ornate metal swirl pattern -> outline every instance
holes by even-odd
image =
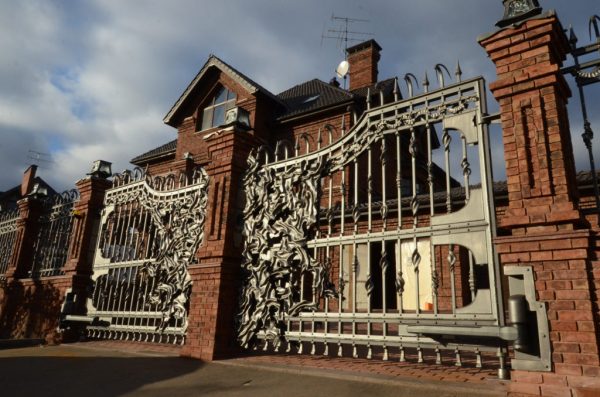
[[[89,313],[96,316],[111,317],[111,326],[107,329],[100,327],[87,327],[91,337],[112,338],[119,334],[128,339],[142,340],[163,340],[162,334],[177,335],[182,343],[187,327],[187,307],[192,281],[187,269],[203,239],[208,195],[209,178],[203,168],[197,168],[191,178],[172,175],[153,177],[139,169],[133,172],[127,171],[113,177],[113,188],[107,191],[104,202],[106,207],[103,214],[100,241],[94,264],[95,281]]]
[[[323,296],[336,297],[337,293],[330,279],[330,271],[327,265],[316,260],[307,252],[306,243],[313,233],[317,222],[320,180],[326,167],[321,158],[314,162],[303,161],[284,170],[276,171],[259,164],[260,150],[252,152],[248,159],[248,168],[243,180],[246,196],[246,206],[244,210],[244,234],[245,244],[242,267],[244,272],[241,308],[237,318],[238,340],[242,346],[247,347],[254,342],[257,333],[263,331],[268,339],[279,338],[285,331],[284,315],[294,316],[301,311],[318,310],[318,299]],[[316,294],[311,300],[303,299],[300,290],[301,281],[304,274],[310,274],[312,279],[312,290]]]

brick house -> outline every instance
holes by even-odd
[[[258,262],[263,252],[249,251],[248,236],[266,231],[270,219],[248,217],[241,221],[245,200],[262,197],[257,206],[281,205],[287,213],[277,215],[285,233],[293,230],[293,215],[306,216],[308,204],[316,221],[307,221],[313,235],[299,233],[303,251],[328,264],[346,307],[315,293],[317,283],[295,284],[297,294],[312,297],[303,301],[322,311],[290,314],[297,327],[286,334],[288,351],[302,353],[303,345],[314,354],[333,355],[329,348],[339,346],[338,355],[406,361],[404,348],[412,349],[412,359],[422,365],[424,348],[438,365],[451,356],[461,366],[461,348],[480,368],[482,349],[499,360],[499,375],[506,377],[505,357],[511,357],[512,381],[506,390],[514,395],[572,395],[579,390],[597,393],[600,371],[598,349],[599,228],[593,182],[596,175],[575,172],[566,105],[570,92],[560,68],[570,48],[557,15],[538,8],[479,40],[497,67],[498,80],[489,87],[500,104],[507,182],[492,182],[490,170],[480,166],[480,182],[469,181],[470,169],[466,154],[467,137],[479,150],[479,159],[488,159],[485,124],[492,120],[485,110],[485,86],[479,77],[401,100],[396,78],[377,79],[381,48],[373,39],[348,49],[350,87],[344,90],[334,81],[310,80],[275,95],[215,56],[211,56],[163,120],[177,130],[177,138],[131,160],[153,176],[182,171],[184,176],[200,165],[207,174],[202,213],[194,219],[196,237],[203,235],[199,249],[170,252],[169,260],[193,252],[193,261],[185,262],[189,314],[180,355],[210,360],[240,354],[239,332],[234,323],[245,298],[238,293],[244,281],[242,252]],[[144,290],[132,271],[129,257],[109,274],[106,268],[110,258],[102,257],[106,284],[122,312],[113,323],[97,318],[85,318],[83,301],[94,283],[94,249],[101,222],[116,206],[104,199],[117,191],[133,201],[150,186],[160,201],[169,193],[125,173],[110,179],[92,174],[76,183],[81,196],[67,216],[73,224],[67,260],[52,278],[26,277],[41,210],[35,198],[19,200],[19,216],[3,221],[16,248],[0,258],[8,288],[0,288],[1,322],[7,337],[64,337],[55,333],[59,313],[68,312],[92,327],[118,326],[101,338],[148,341],[148,333],[159,333],[147,322],[129,322],[131,289]],[[265,185],[249,184],[277,173],[281,180],[289,177],[288,168],[301,175],[310,156],[331,159],[329,151],[337,150],[337,170],[317,173],[288,188],[271,183],[272,198],[252,194]],[[132,213],[148,217],[138,203],[125,202],[119,227],[124,247],[143,242],[142,229],[131,228]],[[455,151],[464,177],[464,185],[449,176],[449,130],[462,131],[463,149]],[[407,286],[393,282],[406,256],[412,266],[415,297],[409,308],[402,304]],[[437,290],[434,302],[420,302],[419,250],[429,258],[429,290]],[[255,180],[244,178],[253,171],[247,162],[253,147],[267,146],[262,172]],[[447,155],[444,169],[431,162],[434,148]],[[524,305],[505,311],[502,303],[516,295]],[[293,200],[312,183],[321,194]],[[278,244],[266,237],[262,246],[266,258]],[[393,142],[396,150],[393,163],[385,158],[386,145]],[[274,339],[262,338],[263,350],[279,348]],[[487,339],[471,346],[461,336]],[[172,220],[171,214],[156,222],[160,227]],[[372,157],[383,166],[372,172]],[[359,263],[367,263],[369,274],[359,269]],[[128,329],[133,323],[147,333]],[[355,149],[354,158],[343,154]],[[411,184],[404,193],[404,179]]]
[[[214,55],[210,57],[162,121],[177,129],[177,138],[133,158],[131,163],[142,168],[147,168],[152,175],[184,169],[192,164],[206,165],[211,159],[206,142],[231,129],[250,135],[260,143],[270,146],[274,150],[278,141],[287,143],[285,148],[277,148],[277,155],[283,156],[286,149],[291,157],[294,151],[300,154],[328,144],[340,138],[342,134],[350,129],[368,107],[376,107],[383,103],[392,101],[395,95],[402,99],[396,78],[378,79],[378,64],[382,47],[373,39],[347,49],[349,68],[349,88],[345,90],[334,77],[329,83],[314,78],[275,95]],[[435,133],[433,148],[438,148],[440,144]],[[436,166],[434,172],[440,177],[444,172]]]

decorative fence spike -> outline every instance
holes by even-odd
[[[445,84],[444,71],[447,73],[448,77],[451,77],[450,73],[446,66],[440,63],[439,63],[435,65],[434,69],[436,73],[438,81],[439,88],[445,88]]]

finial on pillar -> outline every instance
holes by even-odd
[[[504,10],[504,14],[503,19],[496,24],[496,27],[503,28],[515,23],[523,21],[533,16],[541,14],[542,9],[539,5],[539,0],[503,0]]]

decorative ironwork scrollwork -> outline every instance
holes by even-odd
[[[127,338],[136,338],[132,333],[141,332],[155,339],[155,335],[164,334],[168,327],[170,335],[176,332],[182,338],[187,328],[187,307],[192,281],[187,269],[194,259],[195,253],[203,240],[208,194],[209,178],[203,168],[196,168],[188,185],[188,175],[173,174],[162,177],[154,177],[140,169],[113,176],[113,188],[107,192],[104,202],[106,206],[101,231],[99,249],[96,259],[105,270],[96,279],[91,303],[93,307],[90,312],[100,316],[107,311],[113,320],[111,327],[123,328]],[[144,324],[131,324],[130,312],[138,312],[137,317],[144,319]],[[153,326],[155,331],[148,331]]]
[[[263,331],[268,339],[276,339],[285,332],[284,315],[293,316],[304,310],[317,310],[319,297],[325,296],[333,298],[338,296],[330,277],[330,266],[313,258],[306,249],[307,240],[313,235],[317,221],[320,180],[326,167],[322,157],[313,162],[303,161],[285,170],[276,171],[260,164],[259,157],[261,150],[252,152],[248,159],[248,168],[243,180],[246,197],[246,204],[243,215],[245,224],[243,233],[245,241],[242,268],[244,272],[243,288],[241,296],[241,309],[238,315],[238,338],[242,346],[247,347],[254,341],[257,333]],[[311,300],[303,299],[299,292],[302,276],[307,274],[312,277],[312,290],[317,295]]]
[[[158,251],[158,255],[154,260],[145,262],[140,271],[142,277],[155,278],[154,289],[150,292],[149,303],[158,305],[163,315],[158,329],[162,331],[167,327],[171,320],[175,319],[184,321],[183,330],[187,329],[187,311],[186,306],[192,283],[191,278],[187,270],[188,266],[193,260],[196,252],[203,239],[208,191],[208,175],[202,170],[199,194],[188,196],[183,200],[168,202],[151,200],[148,191],[144,189],[140,204],[150,211],[153,221],[157,225],[160,244]]]

